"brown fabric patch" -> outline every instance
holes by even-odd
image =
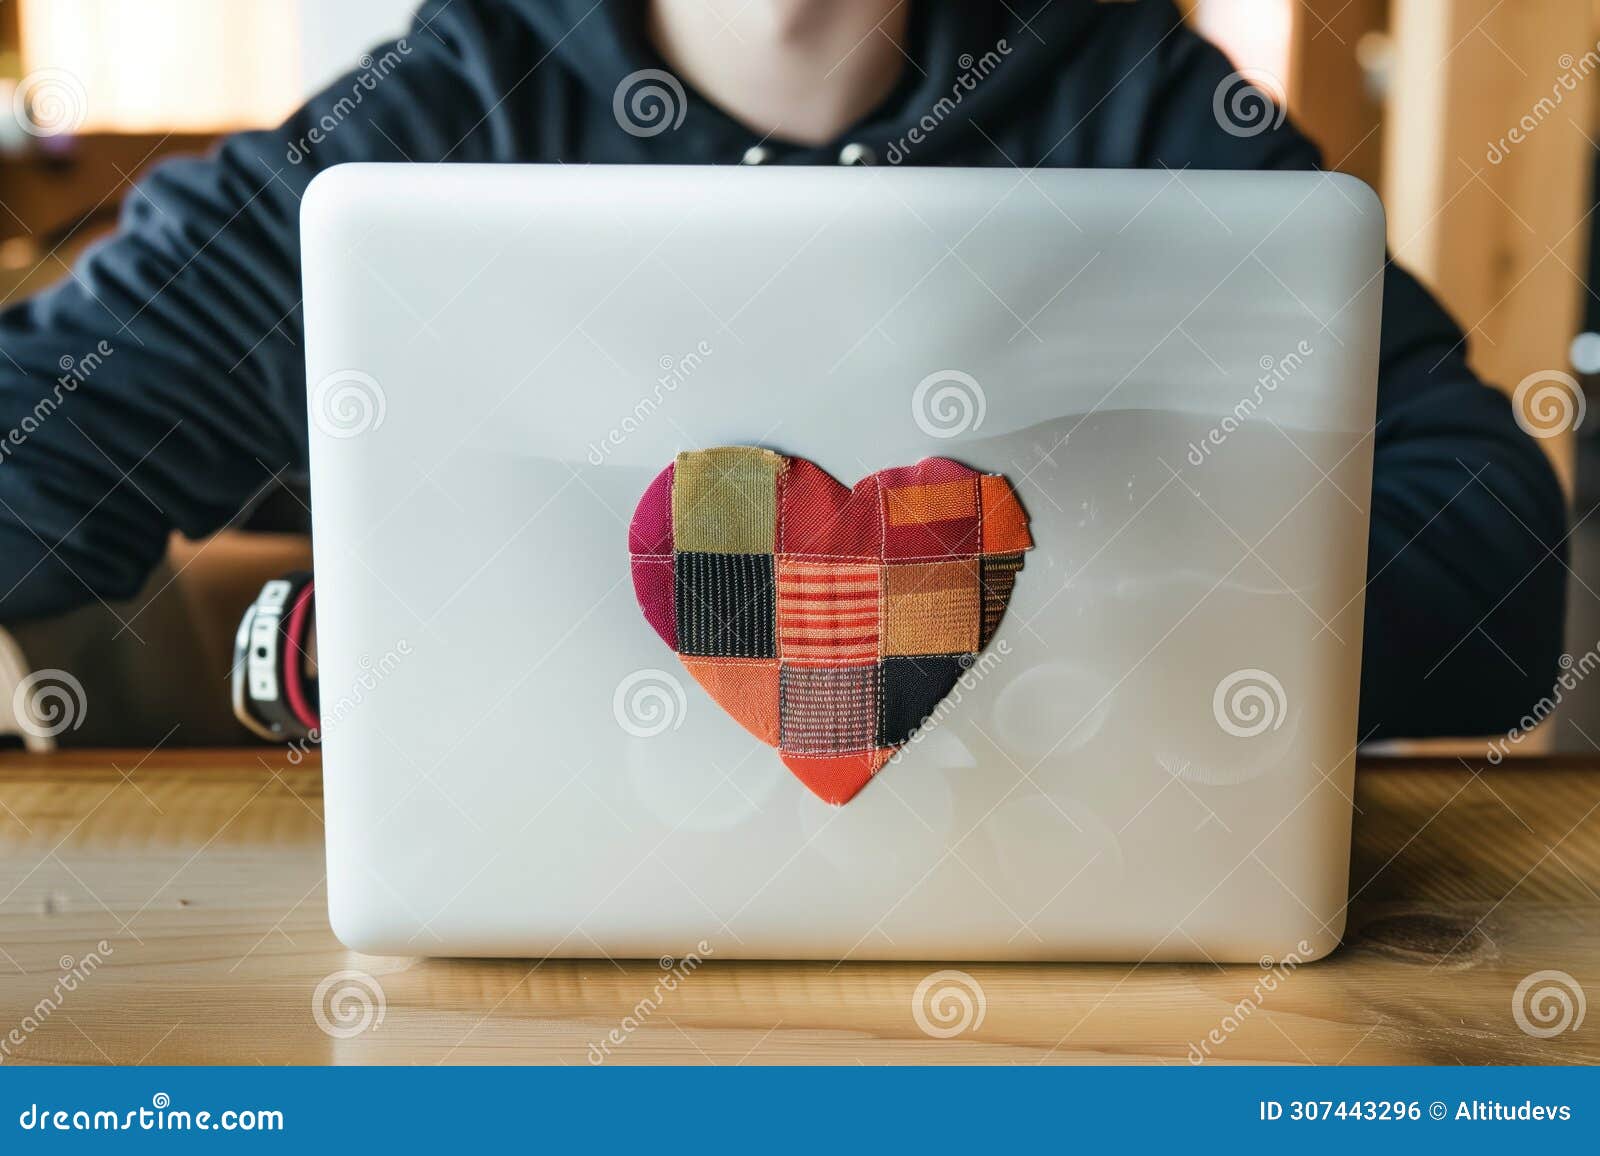
[[[978,649],[981,615],[977,558],[969,558],[940,562],[893,564],[884,567],[884,655],[925,655],[973,653]]]

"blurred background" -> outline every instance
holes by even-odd
[[[1576,658],[1600,645],[1600,520],[1590,517],[1600,496],[1600,418],[1573,423],[1600,382],[1600,248],[1591,235],[1600,135],[1600,0],[1180,0],[1188,19],[1224,48],[1247,77],[1282,103],[1323,149],[1326,167],[1350,172],[1379,190],[1387,207],[1391,250],[1444,300],[1469,334],[1477,370],[1525,404],[1554,397],[1557,413],[1528,411],[1574,500],[1568,651]],[[339,76],[376,42],[403,33],[416,0],[0,0],[0,106],[17,112],[0,118],[0,301],[11,303],[63,276],[85,246],[114,225],[117,205],[143,170],[165,155],[205,150],[221,133],[279,122],[302,98]],[[227,715],[225,682],[212,692],[148,673],[192,662],[199,671],[227,672],[236,620],[265,577],[307,561],[303,496],[287,490],[212,541],[175,543],[169,563],[124,614],[162,647],[132,646],[126,632],[104,631],[98,606],[62,622],[18,627],[0,649],[0,673],[22,661],[94,673],[96,710],[72,739],[76,742],[150,743],[162,736],[133,729],[139,717],[181,722],[188,742],[237,742],[245,735]],[[1600,678],[1565,694],[1557,715],[1516,753],[1600,747]]]

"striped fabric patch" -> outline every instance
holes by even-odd
[[[802,754],[838,755],[872,752],[877,746],[879,666],[875,662],[849,666],[780,665],[779,748]]]
[[[768,658],[776,656],[773,587],[773,556],[769,554],[735,554],[679,552],[674,564],[677,648],[683,655]]]
[[[901,656],[975,653],[979,649],[980,601],[977,558],[966,558],[939,562],[910,563],[885,568],[885,623],[884,654]]]
[[[874,564],[852,565],[805,562],[779,557],[777,585],[778,657],[792,663],[839,663],[875,661],[879,655],[882,599],[880,568]]]
[[[997,630],[1006,610],[1014,588],[1017,575],[1023,565],[1023,554],[1019,553],[984,556],[980,562],[980,575],[982,590],[981,627],[978,648],[986,647]]]

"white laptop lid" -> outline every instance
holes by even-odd
[[[348,946],[377,953],[864,958],[1251,959],[1325,953],[1344,924],[1384,233],[1380,204],[1363,184],[1338,175],[1078,171],[409,166],[356,165],[320,175],[303,203],[303,247],[331,920]],[[640,614],[630,579],[626,526],[646,485],[682,449],[754,444],[813,461],[848,486],[872,471],[938,454],[1013,480],[1035,537],[997,640],[936,723],[843,808],[825,805],[700,689]]]

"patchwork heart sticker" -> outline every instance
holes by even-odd
[[[877,472],[848,489],[810,462],[747,446],[681,453],[644,491],[630,526],[630,554],[636,595],[645,618],[709,695],[758,739],[777,748],[785,764],[809,789],[831,804],[848,802],[932,713],[994,634],[1007,607],[1024,552],[1033,546],[1025,514],[1009,482],[940,457]]]

